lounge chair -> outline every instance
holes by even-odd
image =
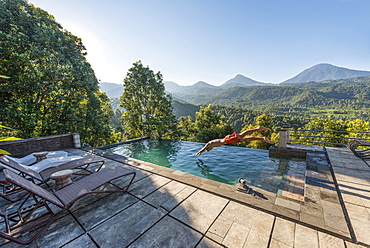
[[[30,165],[36,163],[37,158],[35,157],[37,156],[33,155],[37,153],[32,153],[28,155],[21,158],[17,158],[7,155],[4,156],[7,157],[21,164],[29,166]],[[68,153],[64,151],[47,151],[46,159],[49,159],[67,157],[68,155]]]
[[[0,212],[0,216],[4,219],[5,231],[0,231],[0,236],[4,238],[20,244],[28,244],[35,240],[45,229],[65,211],[69,209],[77,200],[86,195],[94,193],[101,193],[124,192],[128,190],[137,172],[121,167],[115,168],[107,168],[83,178],[55,192],[48,191],[41,187],[9,170],[4,169],[4,175],[7,181],[20,187],[29,192],[29,195],[15,211],[7,214]],[[131,175],[133,176],[125,188],[121,189],[95,190],[99,187],[110,182],[115,179]],[[33,236],[26,240],[20,240],[21,233],[27,233],[30,228],[34,228],[40,226],[40,227]],[[61,208],[60,212],[54,213],[48,205],[49,202]],[[24,206],[31,196],[35,200],[35,204]],[[46,208],[45,214],[40,213],[40,208]],[[44,222],[44,226],[40,225]]]
[[[355,156],[359,157],[360,158],[370,167],[370,166],[367,161],[368,160],[370,160],[370,149],[358,149],[358,147],[370,147],[370,141],[364,140],[354,140],[350,142],[349,141],[348,146]]]
[[[80,156],[63,156],[59,157],[55,156],[56,157],[47,158],[41,161],[36,163],[32,163],[31,165],[26,165],[28,164],[21,163],[13,158],[8,156],[3,156],[7,159],[18,163],[34,171],[39,172],[46,169],[50,167],[54,167],[67,162],[78,159],[83,158]],[[11,168],[4,166],[6,168],[12,170]]]
[[[63,170],[70,169],[74,169],[78,168],[86,170],[90,174],[87,169],[91,164],[98,163],[99,165],[95,171],[96,172],[100,170],[104,164],[104,160],[100,158],[87,158],[81,157],[81,158],[66,162],[57,166],[48,168],[39,172],[33,171],[28,167],[18,163],[4,156],[0,157],[0,164],[1,164],[8,169],[19,174],[24,177],[29,179],[35,182],[41,183],[45,183],[49,180],[51,175],[56,172]],[[5,184],[3,181],[2,185],[2,192],[0,192],[0,196],[12,202],[19,201],[18,197],[16,198],[12,198],[14,195],[19,193],[19,188],[11,184]],[[86,174],[85,172],[81,174]]]

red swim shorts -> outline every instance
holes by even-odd
[[[237,134],[235,131],[233,134],[225,136],[225,138],[224,138],[226,143],[228,144],[232,143],[236,143],[241,142],[239,138],[238,139]]]

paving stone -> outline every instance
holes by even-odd
[[[322,232],[318,232],[319,240],[319,247],[322,248],[345,248],[344,240],[341,239]]]
[[[59,247],[68,242],[71,241],[84,233],[84,231],[73,218],[70,214],[64,217],[53,222],[34,242],[34,244],[40,247],[45,247],[46,244],[51,245],[55,247]]]
[[[319,247],[318,240],[318,233],[316,230],[297,224],[296,223],[295,232],[294,247],[305,248],[317,248]]]
[[[199,188],[210,192],[213,192],[217,190],[218,186],[212,185],[213,184],[204,183],[202,184],[201,184]]]
[[[274,216],[260,211],[259,210],[256,214],[256,218],[255,218],[248,236],[244,246],[244,248],[260,248],[267,247],[275,218]]]
[[[160,248],[154,244],[152,240],[151,240],[147,237],[145,235],[143,236],[142,236],[136,241],[131,245],[127,247],[134,248]]]
[[[194,192],[195,188],[191,187],[193,189],[191,190],[187,190],[188,194],[181,193],[186,189],[184,188],[186,188],[190,187],[186,185],[175,181],[171,181],[171,182],[165,185],[146,197],[143,200],[158,208],[162,207],[168,211],[172,210],[175,207],[183,200],[187,197],[193,192]]]
[[[365,227],[370,227],[370,209],[352,204],[346,204],[346,208],[352,225],[356,235],[357,241],[361,242],[370,246],[370,238],[369,231],[370,229]]]
[[[39,248],[35,242],[32,243],[27,245],[18,244],[4,239],[5,240],[1,240],[1,248]]]
[[[83,226],[87,230],[89,230],[98,224],[113,216],[115,214],[119,212],[138,201],[138,199],[129,194],[125,193],[114,193],[98,201],[93,204],[85,205],[85,207],[80,208],[76,210],[73,210],[73,214]]]
[[[222,215],[220,215],[212,225],[208,231],[206,235],[207,236],[221,243],[226,236],[226,235],[234,222],[233,220],[226,218]]]
[[[305,196],[306,202],[314,203],[318,205],[321,205],[320,188],[315,186],[313,188],[312,185],[307,185],[306,183]]]
[[[93,228],[90,232],[94,239],[100,247],[107,247],[111,248],[116,247],[125,247],[135,240],[139,236],[146,231],[160,219],[164,214],[160,211],[141,201],[140,201],[116,215],[112,218]]]
[[[353,204],[370,208],[370,186],[348,182],[341,182],[339,185],[344,201],[348,203],[352,203]]]
[[[322,204],[324,213],[324,217],[325,225],[334,229],[339,230],[345,233],[349,233],[348,228],[346,223],[341,205],[326,201],[322,201]]]
[[[1,248],[12,248],[25,247],[29,248],[48,247],[59,247],[75,239],[84,233],[83,229],[81,228],[71,215],[67,215],[53,222],[35,241],[28,245],[23,245],[12,242],[1,238]],[[30,239],[38,230],[33,230],[28,233],[24,233],[21,239],[24,240]]]
[[[258,210],[251,208],[247,206],[243,205],[240,204],[237,209],[236,212],[237,210],[234,220],[235,222],[243,225],[249,228],[251,228],[258,214]]]
[[[186,187],[177,194],[177,196],[182,198],[184,199],[186,198],[197,190],[197,188],[187,185],[187,187]]]
[[[173,175],[177,175],[182,176],[186,174],[185,172],[174,170],[176,171],[172,172]]]
[[[277,240],[272,239],[270,244],[269,248],[293,248],[293,246],[290,246],[284,243]]]
[[[278,205],[274,205],[272,211],[275,213],[291,218],[297,220],[299,220],[300,216],[300,212],[295,210],[294,210],[284,207]]]
[[[304,213],[318,217],[323,218],[323,210],[321,204],[317,204],[309,202],[303,202],[305,203],[301,204],[301,213]]]
[[[193,175],[189,174],[187,174],[182,177],[184,179],[184,183],[189,184],[198,188],[204,183],[204,179],[200,177]]]
[[[145,177],[145,178],[137,182],[136,182],[130,187],[129,192],[139,198],[143,198],[169,182],[171,181],[170,179],[157,175],[150,175],[149,177]]]
[[[133,184],[143,179],[144,178],[149,176],[153,174],[146,171],[141,170],[136,168],[131,167],[128,169],[130,169],[136,172],[136,174],[134,180],[133,179]],[[121,188],[122,188],[128,185],[128,184],[131,179],[131,177],[129,176],[125,177],[123,177],[113,180],[112,183],[113,184]],[[132,188],[132,185],[131,186]]]
[[[276,204],[283,207],[291,209],[296,211],[300,211],[301,208],[299,203],[291,201],[291,200],[284,199],[280,197],[277,197],[275,203]]]
[[[204,237],[201,241],[196,247],[197,248],[223,248],[226,246],[221,245],[210,239],[206,237]]]
[[[244,205],[241,204],[233,201],[230,201],[222,212],[221,215],[223,217],[232,221],[234,221],[236,218],[237,213],[239,212],[240,208],[244,206]]]
[[[248,228],[245,226],[234,222],[230,228],[229,231],[223,241],[222,244],[226,246],[226,247],[241,248],[244,246],[245,241],[247,238],[249,234],[250,228]]]
[[[172,218],[168,216],[166,216],[157,223],[142,236],[137,240],[129,247],[174,247],[172,248],[181,247],[195,247],[196,245],[202,237],[202,234],[198,233],[187,226]]]
[[[97,247],[93,242],[90,237],[86,234],[85,234],[81,236],[69,243],[62,247],[64,248],[68,248],[85,247],[93,248]]]
[[[337,192],[331,189],[330,190],[326,189],[321,189],[320,194],[320,196],[321,200],[330,202],[336,204],[340,204],[338,197]]]
[[[285,245],[288,247],[293,247],[294,245],[294,241],[295,225],[294,223],[280,218],[276,218],[274,227],[272,235],[272,240],[276,241]]]
[[[347,241],[345,241],[346,248],[365,248],[365,246],[355,244],[351,242]]]
[[[170,215],[191,226],[197,230],[203,233],[208,229],[226,205],[228,202],[228,200],[200,190],[198,190],[184,201],[171,212]]]
[[[302,213],[301,211],[300,215],[300,219],[298,219],[304,223],[305,223],[322,228],[325,228],[325,224],[323,216],[317,217],[319,216],[311,215],[306,213]]]

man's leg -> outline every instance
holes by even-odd
[[[247,135],[254,133],[252,132],[261,131],[270,130],[269,128],[258,126],[257,128],[249,129],[244,131],[240,133],[239,132],[239,136],[244,137]]]
[[[270,144],[274,144],[274,142],[273,142],[267,138],[265,137],[249,136],[245,137],[243,137],[241,138],[241,142],[247,141],[258,140],[266,142]]]

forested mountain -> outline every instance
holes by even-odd
[[[332,80],[315,83],[316,82],[296,84],[285,84],[285,86],[262,86],[236,87],[210,92],[204,91],[204,94],[178,94],[177,97],[184,99],[189,103],[196,105],[206,105],[210,104],[234,107],[238,107],[278,114],[312,117],[322,114],[339,114],[341,117],[352,118],[369,116],[370,100],[370,76],[356,78],[337,80]]]
[[[328,64],[322,63],[324,64],[319,64],[305,70],[292,78],[285,81],[280,84],[295,83],[314,82],[318,82],[327,80],[331,80],[344,79],[356,77],[370,76],[370,71],[353,70]]]
[[[227,81],[218,88],[229,88],[238,86],[242,87],[260,85],[268,85],[268,84],[261,82],[259,82],[244,76],[240,74],[238,74],[233,78]]]
[[[239,74],[219,86],[215,86],[205,82],[201,81],[189,86],[182,86],[170,81],[164,81],[166,91],[172,94],[173,98],[183,101],[186,101],[188,95],[198,96],[199,95],[219,95],[223,90],[238,87],[265,86],[285,86],[300,83],[320,82],[330,80],[346,79],[358,77],[370,76],[370,71],[353,70],[335,66],[328,64],[319,64],[305,70],[294,77],[279,84],[281,85],[259,82]],[[123,86],[119,84],[108,83],[100,82],[101,92],[106,92],[110,99],[111,98],[120,97],[123,91]]]
[[[192,94],[196,95],[203,94],[206,92],[209,94],[215,94],[221,90],[230,88],[235,87],[244,87],[260,85],[262,86],[271,85],[271,84],[260,82],[254,80],[239,74],[233,78],[228,80],[220,86],[215,86],[202,81],[200,81],[190,86],[181,86],[173,82],[169,81],[165,81],[166,91],[170,92],[173,96],[181,99],[181,97],[186,91],[186,94]]]
[[[307,83],[261,86],[235,87],[225,89],[201,87],[194,91],[187,90],[177,94],[173,94],[173,99],[193,105],[182,104],[182,108],[175,107],[175,113],[177,117],[182,116],[190,116],[194,119],[195,113],[199,109],[198,105],[206,105],[210,104],[231,107],[237,107],[245,109],[252,109],[260,112],[281,115],[299,116],[309,118],[331,115],[335,117],[346,119],[352,119],[359,118],[366,119],[370,117],[370,76],[362,77],[338,80],[330,80],[319,82],[311,82]]]

